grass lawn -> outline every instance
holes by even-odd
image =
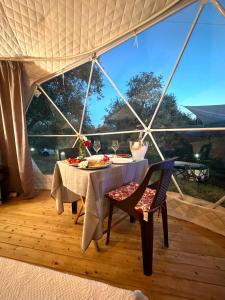
[[[177,177],[176,178],[176,179],[183,193],[191,196],[196,198],[200,198],[206,200],[210,202],[215,202],[225,195],[225,189],[210,183],[210,179],[207,183],[201,183],[190,181],[186,179],[181,179]],[[170,191],[174,191],[178,192],[174,184],[172,182],[169,189]],[[221,205],[225,207],[225,202]]]
[[[57,155],[53,155],[45,156],[38,154],[34,153],[36,154],[32,154],[32,157],[35,162],[43,174],[53,174],[55,164],[58,159],[58,157]]]

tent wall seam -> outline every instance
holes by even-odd
[[[79,138],[77,137],[73,145],[72,146],[73,149],[75,147],[77,142],[78,142]]]
[[[83,110],[82,113],[81,121],[79,130],[79,134],[80,136],[81,132],[83,124],[86,108],[87,102],[89,95],[90,86],[92,78],[94,63],[94,62],[92,59],[91,66],[89,77],[86,93],[85,97]]]
[[[215,0],[211,0],[211,2],[221,14],[225,17],[225,8],[221,5],[219,1]]]
[[[152,129],[147,132],[173,132],[182,131],[182,132],[189,131],[187,132],[196,131],[225,131],[225,127],[219,127],[221,128],[216,127],[214,128],[176,128],[164,129],[166,128],[160,129]],[[144,131],[142,130],[130,130],[128,131],[124,131],[106,132],[90,133],[86,133],[83,135],[87,136],[106,135],[118,134],[131,133],[139,133]],[[33,137],[54,137],[58,136],[65,137],[73,136],[77,136],[77,134],[73,135],[72,134],[66,135],[62,134],[58,135],[54,135],[50,134],[49,135],[37,134],[28,134],[28,136]]]
[[[165,128],[159,129],[161,128],[157,129],[158,128],[154,129],[150,129],[151,132],[166,132],[183,131],[225,131],[225,127],[208,127],[200,128],[202,127],[198,127],[194,128]]]

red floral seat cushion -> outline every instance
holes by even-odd
[[[117,201],[122,201],[126,199],[128,197],[135,192],[135,191],[139,186],[139,184],[135,182],[130,182],[132,183],[127,184],[107,193],[106,196],[107,196]],[[141,199],[137,204],[135,207],[135,210],[140,213],[147,212],[149,212],[156,192],[156,190],[153,190],[147,187]]]

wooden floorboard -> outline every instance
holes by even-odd
[[[68,272],[83,277],[98,280],[116,286],[133,290],[139,289],[152,299],[166,300],[191,299],[216,299],[221,300],[225,299],[225,238],[191,223],[173,218],[169,218],[169,235],[170,249],[163,249],[162,225],[160,220],[155,213],[154,264],[154,274],[149,277],[143,275],[142,269],[140,236],[138,223],[130,224],[128,217],[114,227],[111,233],[111,241],[109,246],[104,246],[105,236],[100,242],[101,251],[97,253],[93,243],[85,253],[80,250],[82,231],[82,224],[74,225],[75,215],[71,215],[71,204],[65,204],[65,212],[61,215],[57,214],[54,201],[50,196],[48,191],[43,191],[34,199],[25,200],[13,199],[9,200],[0,207],[0,255],[30,263],[55,269],[64,272]],[[113,219],[121,218],[121,213],[117,212]]]

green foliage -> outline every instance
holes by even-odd
[[[155,110],[162,93],[162,76],[155,76],[154,73],[143,72],[133,77],[128,81],[127,86],[128,89],[126,93],[127,99],[129,103],[135,111],[147,125],[148,125]],[[122,99],[116,98],[112,103],[105,117],[103,125],[99,130],[103,129],[106,131],[129,130],[142,127],[139,122]],[[166,94],[161,105],[153,124],[155,128],[186,127],[194,124],[194,121],[189,116],[178,109],[176,98],[173,94]],[[177,133],[172,133],[169,135],[156,135],[157,142],[167,158],[177,155],[184,159],[193,160],[193,152],[191,144],[185,140]],[[154,147],[152,147],[152,155],[157,158],[157,153]]]
[[[151,72],[143,72],[131,78],[127,84],[128,89],[126,93],[127,97],[129,103],[135,111],[147,125],[151,119],[162,93],[162,76],[156,76]],[[170,94],[165,96],[161,105],[154,123],[154,127],[160,128],[171,127],[180,127],[189,124],[194,124],[194,121],[187,115],[178,109],[176,99],[174,95]],[[113,101],[105,117],[103,127],[106,128],[110,128],[114,130],[118,130],[122,128],[128,128],[133,129],[139,127],[140,123],[137,119],[131,112],[123,100],[118,98]]]

